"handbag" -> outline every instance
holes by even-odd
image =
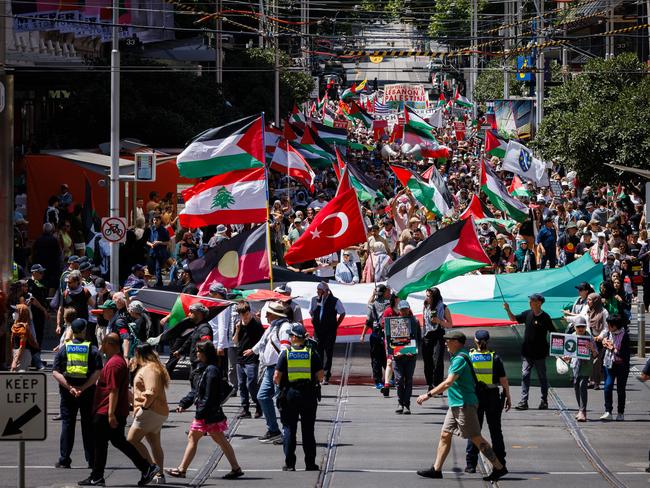
[[[557,357],[556,360],[556,370],[557,374],[562,375],[567,374],[569,370],[569,367],[566,361],[564,361],[561,357]]]

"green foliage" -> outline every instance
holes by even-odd
[[[604,164],[611,162],[627,166],[647,168],[647,156],[650,151],[650,133],[647,129],[647,122],[650,118],[650,80],[646,69],[633,53],[625,53],[610,60],[594,59],[586,64],[583,72],[563,85],[553,88],[545,104],[545,117],[534,142],[546,159],[554,159],[577,171],[581,182],[610,182],[622,179],[615,171]]]
[[[405,8],[405,4],[404,0],[388,0],[387,4],[385,5],[384,9],[391,18],[396,19],[400,18],[400,16],[404,14]]]
[[[235,200],[231,193],[224,187],[221,187],[217,192],[213,198],[210,209],[218,207],[222,209],[226,209],[230,207],[230,205],[234,204]]]
[[[431,17],[428,32],[431,37],[436,38],[440,38],[444,41],[447,37],[469,37],[471,29],[471,5],[470,0],[439,0],[435,2],[434,11]],[[451,38],[448,44],[453,45],[460,44]]]
[[[476,86],[474,92],[474,97],[476,101],[481,102],[503,98],[503,89],[504,73],[501,61],[493,60],[487,64],[486,69],[481,72],[477,78]],[[527,86],[522,82],[516,80],[516,63],[509,61],[510,76],[510,96],[521,96],[525,95],[527,91]]]

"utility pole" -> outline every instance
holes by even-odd
[[[119,170],[120,148],[120,63],[119,40],[119,0],[112,0],[112,39],[111,62],[111,111],[110,124],[111,128],[110,143],[111,162],[110,167],[110,190],[109,213],[110,217],[120,217],[120,183]],[[119,243],[110,243],[110,281],[114,287],[119,288]]]
[[[270,30],[273,36],[275,52],[274,75],[274,116],[276,128],[280,128],[280,71],[279,52],[280,48],[279,35],[279,29],[276,22],[271,23],[273,26]],[[274,19],[278,19],[278,0],[273,0]]]
[[[505,42],[504,44],[506,52],[511,49],[512,43],[511,37],[512,35],[512,15],[513,6],[511,0],[506,0],[504,7],[505,11],[504,22],[506,26],[504,29]],[[504,99],[508,99],[510,95],[510,77],[508,61],[508,57],[504,57],[503,62],[504,73],[503,90],[503,95]]]
[[[566,46],[562,46],[561,55],[562,68],[562,72],[563,82],[567,83],[568,79],[568,49]],[[566,39],[567,37],[567,27],[566,22],[563,25],[563,38]],[[563,2],[560,5],[561,10],[566,10],[567,4]]]
[[[6,294],[12,278],[13,260],[13,213],[14,205],[13,184],[14,180],[13,167],[13,75],[7,73],[6,58],[8,49],[7,20],[10,12],[8,0],[0,0],[0,256],[0,290]]]
[[[472,16],[471,27],[472,51],[470,67],[469,88],[467,95],[470,100],[474,102],[474,92],[476,85],[478,66],[478,59],[477,48],[478,40],[477,36],[478,22],[478,16],[477,12],[478,4],[478,0],[472,0]],[[473,118],[476,119],[477,115],[477,106],[473,102]]]
[[[259,0],[259,24],[258,31],[259,29],[258,44],[259,49],[264,47],[264,29],[265,25],[264,4],[264,0]]]
[[[215,58],[216,80],[219,90],[223,82],[223,46],[222,42],[223,38],[222,32],[223,24],[221,13],[222,9],[222,0],[217,0],[216,5],[217,16],[216,19],[215,48]]]
[[[544,82],[544,70],[545,66],[544,53],[542,46],[537,48],[536,73],[536,123],[538,130],[543,119]],[[539,19],[537,23],[537,43],[540,44],[544,42],[544,36],[543,32],[544,28],[544,0],[535,0],[535,5]]]

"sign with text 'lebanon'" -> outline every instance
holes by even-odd
[[[47,437],[46,418],[47,393],[46,388],[46,375],[42,373],[24,373],[2,372],[0,376],[0,421],[0,441],[18,441],[43,440]]]
[[[414,109],[425,109],[428,96],[423,84],[392,84],[384,86],[384,99],[383,103],[388,105],[392,109],[402,110],[405,104]]]

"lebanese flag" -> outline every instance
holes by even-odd
[[[366,231],[354,188],[350,189],[335,196],[316,216],[304,233],[294,243],[285,255],[285,261],[290,264],[302,262],[332,253],[353,245],[366,241]]]
[[[181,192],[186,205],[179,215],[180,225],[193,228],[221,224],[256,223],[264,222],[267,217],[267,203],[265,169],[259,168],[252,170],[245,170],[233,171],[211,178]]]
[[[472,217],[477,220],[486,219],[494,219],[494,215],[489,209],[486,204],[483,203],[476,194],[474,194],[469,205],[459,217],[460,220],[468,219]]]
[[[286,139],[281,139],[277,146],[270,165],[270,168],[287,175],[299,182],[313,193],[314,189],[314,184],[315,174],[310,166],[299,152],[287,143]]]
[[[388,272],[387,286],[395,290],[400,298],[406,298],[409,294],[427,289],[449,280],[453,278],[490,265],[490,260],[483,249],[478,239],[472,219],[459,221],[439,230],[426,239],[417,247],[397,260],[390,268]]]
[[[221,282],[226,288],[234,288],[245,284],[268,280],[270,276],[270,270],[269,255],[267,249],[267,225],[262,225],[249,231],[245,231],[230,239],[221,242],[218,246],[210,248],[204,256],[193,261],[189,265],[193,282],[199,286],[199,294],[203,295],[208,293],[210,285],[216,282]]]
[[[278,143],[280,139],[283,135],[283,131],[281,129],[273,127],[268,125],[265,127],[264,138],[266,163],[270,162],[272,158]]]

